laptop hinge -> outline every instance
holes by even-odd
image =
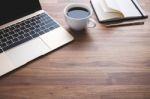
[[[11,22],[5,24],[1,26],[0,25],[0,29],[2,29],[17,23],[32,17],[45,12],[44,10],[40,10],[38,11],[37,11],[33,13],[23,17],[15,20]]]

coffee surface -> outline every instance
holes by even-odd
[[[90,13],[87,9],[80,7],[76,7],[69,9],[69,10],[67,14],[69,17],[79,19],[88,17],[90,14]]]

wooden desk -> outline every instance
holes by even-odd
[[[86,32],[71,32],[75,38],[75,41],[53,52],[41,57],[18,69],[0,78],[0,99],[150,99],[150,18],[146,20],[145,25],[135,26],[122,27],[110,28],[106,28],[99,24],[97,24],[97,27],[88,29]],[[81,2],[89,4],[89,0],[41,0],[43,8],[61,24],[67,29],[68,27],[64,19],[63,14],[63,10],[65,6],[69,3],[76,2]],[[150,0],[139,0],[143,8],[150,14]],[[96,19],[94,14],[92,17]]]

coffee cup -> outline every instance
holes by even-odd
[[[87,27],[90,28],[95,27],[96,25],[96,21],[95,23],[94,19],[91,18],[93,12],[92,10],[88,5],[80,3],[74,3],[67,5],[64,10],[64,13],[65,19],[67,23],[71,29],[76,31],[80,31],[87,28]]]

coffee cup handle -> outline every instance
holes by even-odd
[[[96,27],[96,21],[94,19],[90,18],[88,22],[87,28],[88,26],[88,28],[92,28]]]

